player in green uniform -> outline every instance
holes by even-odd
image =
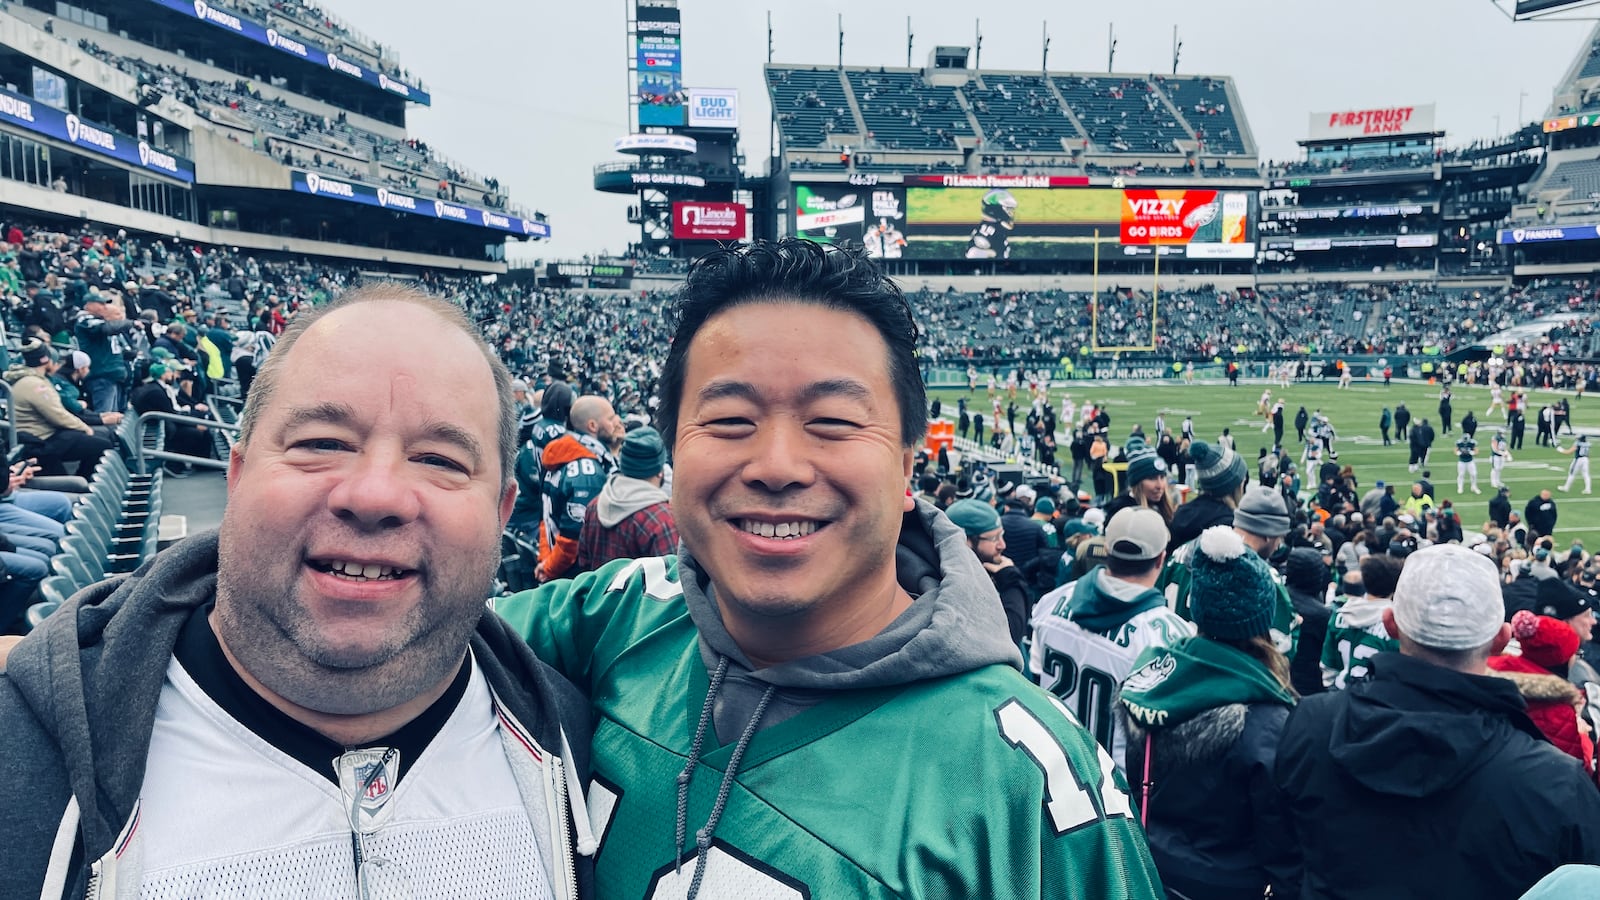
[[[587,690],[596,711],[591,801],[599,893],[602,898],[1160,897],[1157,875],[1110,759],[1058,701],[1025,680],[992,584],[947,517],[907,493],[915,446],[925,431],[923,389],[913,353],[918,330],[899,291],[859,254],[790,240],[716,252],[696,264],[679,299],[678,328],[662,377],[661,430],[674,443],[674,507],[685,555],[627,562],[497,601],[497,608],[546,659]]]
[[[1464,492],[1469,481],[1473,493],[1482,494],[1478,484],[1478,475],[1476,459],[1477,443],[1473,435],[1464,433],[1456,442],[1455,446],[1458,456],[1457,475],[1458,493]]]

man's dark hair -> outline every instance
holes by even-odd
[[[1403,560],[1385,555],[1374,554],[1361,559],[1359,567],[1362,581],[1368,594],[1375,597],[1392,597],[1404,564]]]
[[[915,355],[920,332],[904,295],[858,247],[825,247],[806,240],[788,238],[778,241],[757,241],[747,246],[719,249],[695,261],[669,315],[676,328],[661,377],[657,425],[669,445],[675,444],[689,345],[702,326],[716,314],[745,304],[763,302],[813,304],[858,315],[870,322],[888,347],[887,365],[899,411],[901,446],[910,448],[926,435],[926,391]]]
[[[1147,575],[1156,569],[1157,565],[1164,561],[1164,554],[1145,560],[1126,560],[1115,557],[1107,557],[1104,563],[1110,575],[1120,578],[1135,578]]]

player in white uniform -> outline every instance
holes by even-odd
[[[1338,385],[1338,389],[1346,389],[1350,387],[1352,380],[1352,367],[1347,363],[1342,363]]]
[[[1584,493],[1589,495],[1592,491],[1589,457],[1591,449],[1587,435],[1579,435],[1577,441],[1572,445],[1559,451],[1563,454],[1572,454],[1574,458],[1569,467],[1567,479],[1564,485],[1560,487],[1560,491],[1568,491],[1576,477],[1581,474],[1585,486]]]
[[[1503,401],[1501,386],[1497,383],[1491,382],[1490,387],[1491,403],[1485,414],[1491,414],[1498,406],[1504,413],[1506,410]]]
[[[1502,480],[1502,469],[1506,463],[1512,461],[1512,457],[1509,451],[1509,447],[1504,428],[1497,428],[1490,444],[1491,456],[1491,485],[1496,488],[1504,486]]]
[[[1070,429],[1074,423],[1074,417],[1077,411],[1076,405],[1072,399],[1070,393],[1063,394],[1062,401],[1062,409],[1061,422],[1065,423]]]
[[[1112,714],[1120,683],[1132,672],[1134,661],[1147,646],[1168,646],[1195,633],[1193,626],[1169,609],[1155,585],[1162,572],[1170,534],[1160,514],[1149,508],[1131,507],[1116,513],[1106,527],[1107,562],[1084,576],[1045,595],[1033,608],[1029,673],[1061,700],[1108,751],[1120,771],[1125,755],[1127,736],[1121,718]]]

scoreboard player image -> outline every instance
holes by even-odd
[[[1073,258],[1087,260],[1093,257],[1096,230],[1107,247],[1116,246],[1122,191],[1099,188],[1052,189],[1000,186],[975,187],[907,186],[904,190],[906,209],[904,232],[907,242],[905,258],[1002,262],[1007,261]]]
[[[881,217],[876,225],[868,227],[863,240],[864,248],[870,258],[897,259],[902,257],[904,249],[908,242],[904,234],[892,220]]]
[[[1010,257],[1009,234],[1015,227],[1015,216],[1018,205],[1017,198],[1009,191],[1002,188],[988,191],[982,198],[980,223],[971,231],[965,256],[970,259],[1005,259]]]

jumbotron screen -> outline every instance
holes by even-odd
[[[1122,189],[1083,187],[979,187],[903,184],[830,183],[795,184],[793,202],[795,234],[820,243],[858,242],[877,258],[940,259],[1091,259],[1096,253],[1105,256],[1154,256],[1159,245],[1171,248],[1160,253],[1196,259],[1255,259],[1256,244],[1254,198],[1249,191],[1178,189]]]

